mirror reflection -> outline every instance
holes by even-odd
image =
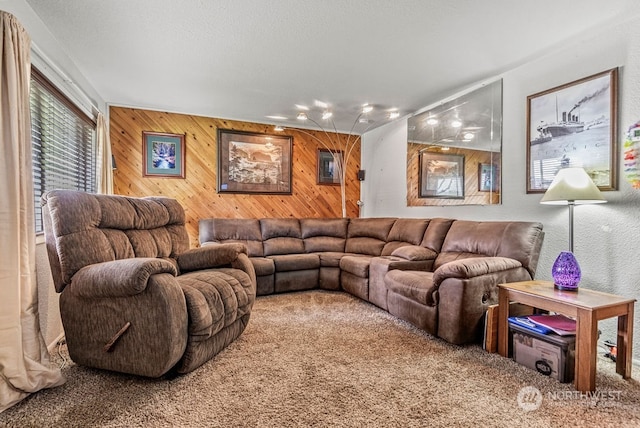
[[[500,204],[502,111],[502,81],[498,80],[424,111],[418,113],[408,119],[407,170],[407,206],[446,205],[483,205]]]

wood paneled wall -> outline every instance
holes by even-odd
[[[464,156],[464,182],[465,195],[464,199],[419,198],[419,152],[425,148],[423,144],[409,143],[407,147],[407,206],[437,206],[460,205],[484,205],[500,203],[500,153],[475,150],[468,150],[456,148],[452,148],[445,153]],[[489,192],[479,191],[478,169],[480,163],[496,165],[498,188],[497,192]]]
[[[299,130],[287,129],[281,133],[274,132],[271,125],[260,124],[180,114],[119,107],[110,107],[110,139],[117,166],[114,172],[114,193],[137,197],[159,195],[175,198],[182,204],[186,212],[187,228],[192,246],[198,245],[198,220],[205,218],[218,217],[222,218],[309,217],[342,217],[340,186],[316,184],[318,142]],[[292,195],[217,194],[217,128],[261,133],[293,136]],[[143,177],[142,131],[184,134],[186,151],[185,179],[171,178]],[[360,183],[357,178],[357,172],[360,168],[360,147],[359,142],[349,161],[346,186],[347,216],[358,217],[359,209],[356,203],[360,196]],[[321,132],[307,131],[321,139],[326,138]]]

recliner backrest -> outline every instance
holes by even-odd
[[[434,264],[434,270],[446,263],[457,259],[482,256],[511,258],[519,261],[530,272],[532,279],[535,274],[544,235],[542,224],[537,222],[526,222],[508,221],[500,222],[455,220],[447,232],[442,248]]]
[[[183,252],[189,249],[189,239],[185,225],[185,215],[182,206],[174,199],[161,197],[137,198],[109,195],[97,195],[83,192],[66,190],[53,190],[42,196],[42,203],[46,245],[56,291],[61,292],[77,271],[88,265],[121,259],[137,257],[167,258],[174,259]]]

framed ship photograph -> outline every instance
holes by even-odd
[[[551,183],[559,169],[569,167],[583,167],[601,190],[617,190],[617,156],[616,151],[618,70],[615,68],[610,70],[532,95],[527,97],[527,193],[544,193]]]
[[[222,129],[218,129],[217,135],[218,155],[217,193],[292,194],[292,136],[271,135]]]

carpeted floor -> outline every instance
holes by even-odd
[[[420,331],[377,308],[345,293],[315,291],[260,297],[256,302],[248,328],[240,338],[215,358],[192,373],[169,379],[148,379],[85,368],[70,363],[62,370],[68,379],[65,385],[35,394],[0,415],[0,426],[15,427],[409,427],[467,426],[471,427],[640,426],[640,383],[636,380],[625,381],[615,373],[614,363],[599,357],[596,391],[601,399],[576,394],[571,384],[561,384],[498,355],[485,353],[479,346],[460,347],[448,344]],[[522,408],[518,403],[518,395],[523,387],[535,387],[539,393],[525,395]],[[535,406],[530,398],[541,398],[542,402],[536,410],[525,411]]]

